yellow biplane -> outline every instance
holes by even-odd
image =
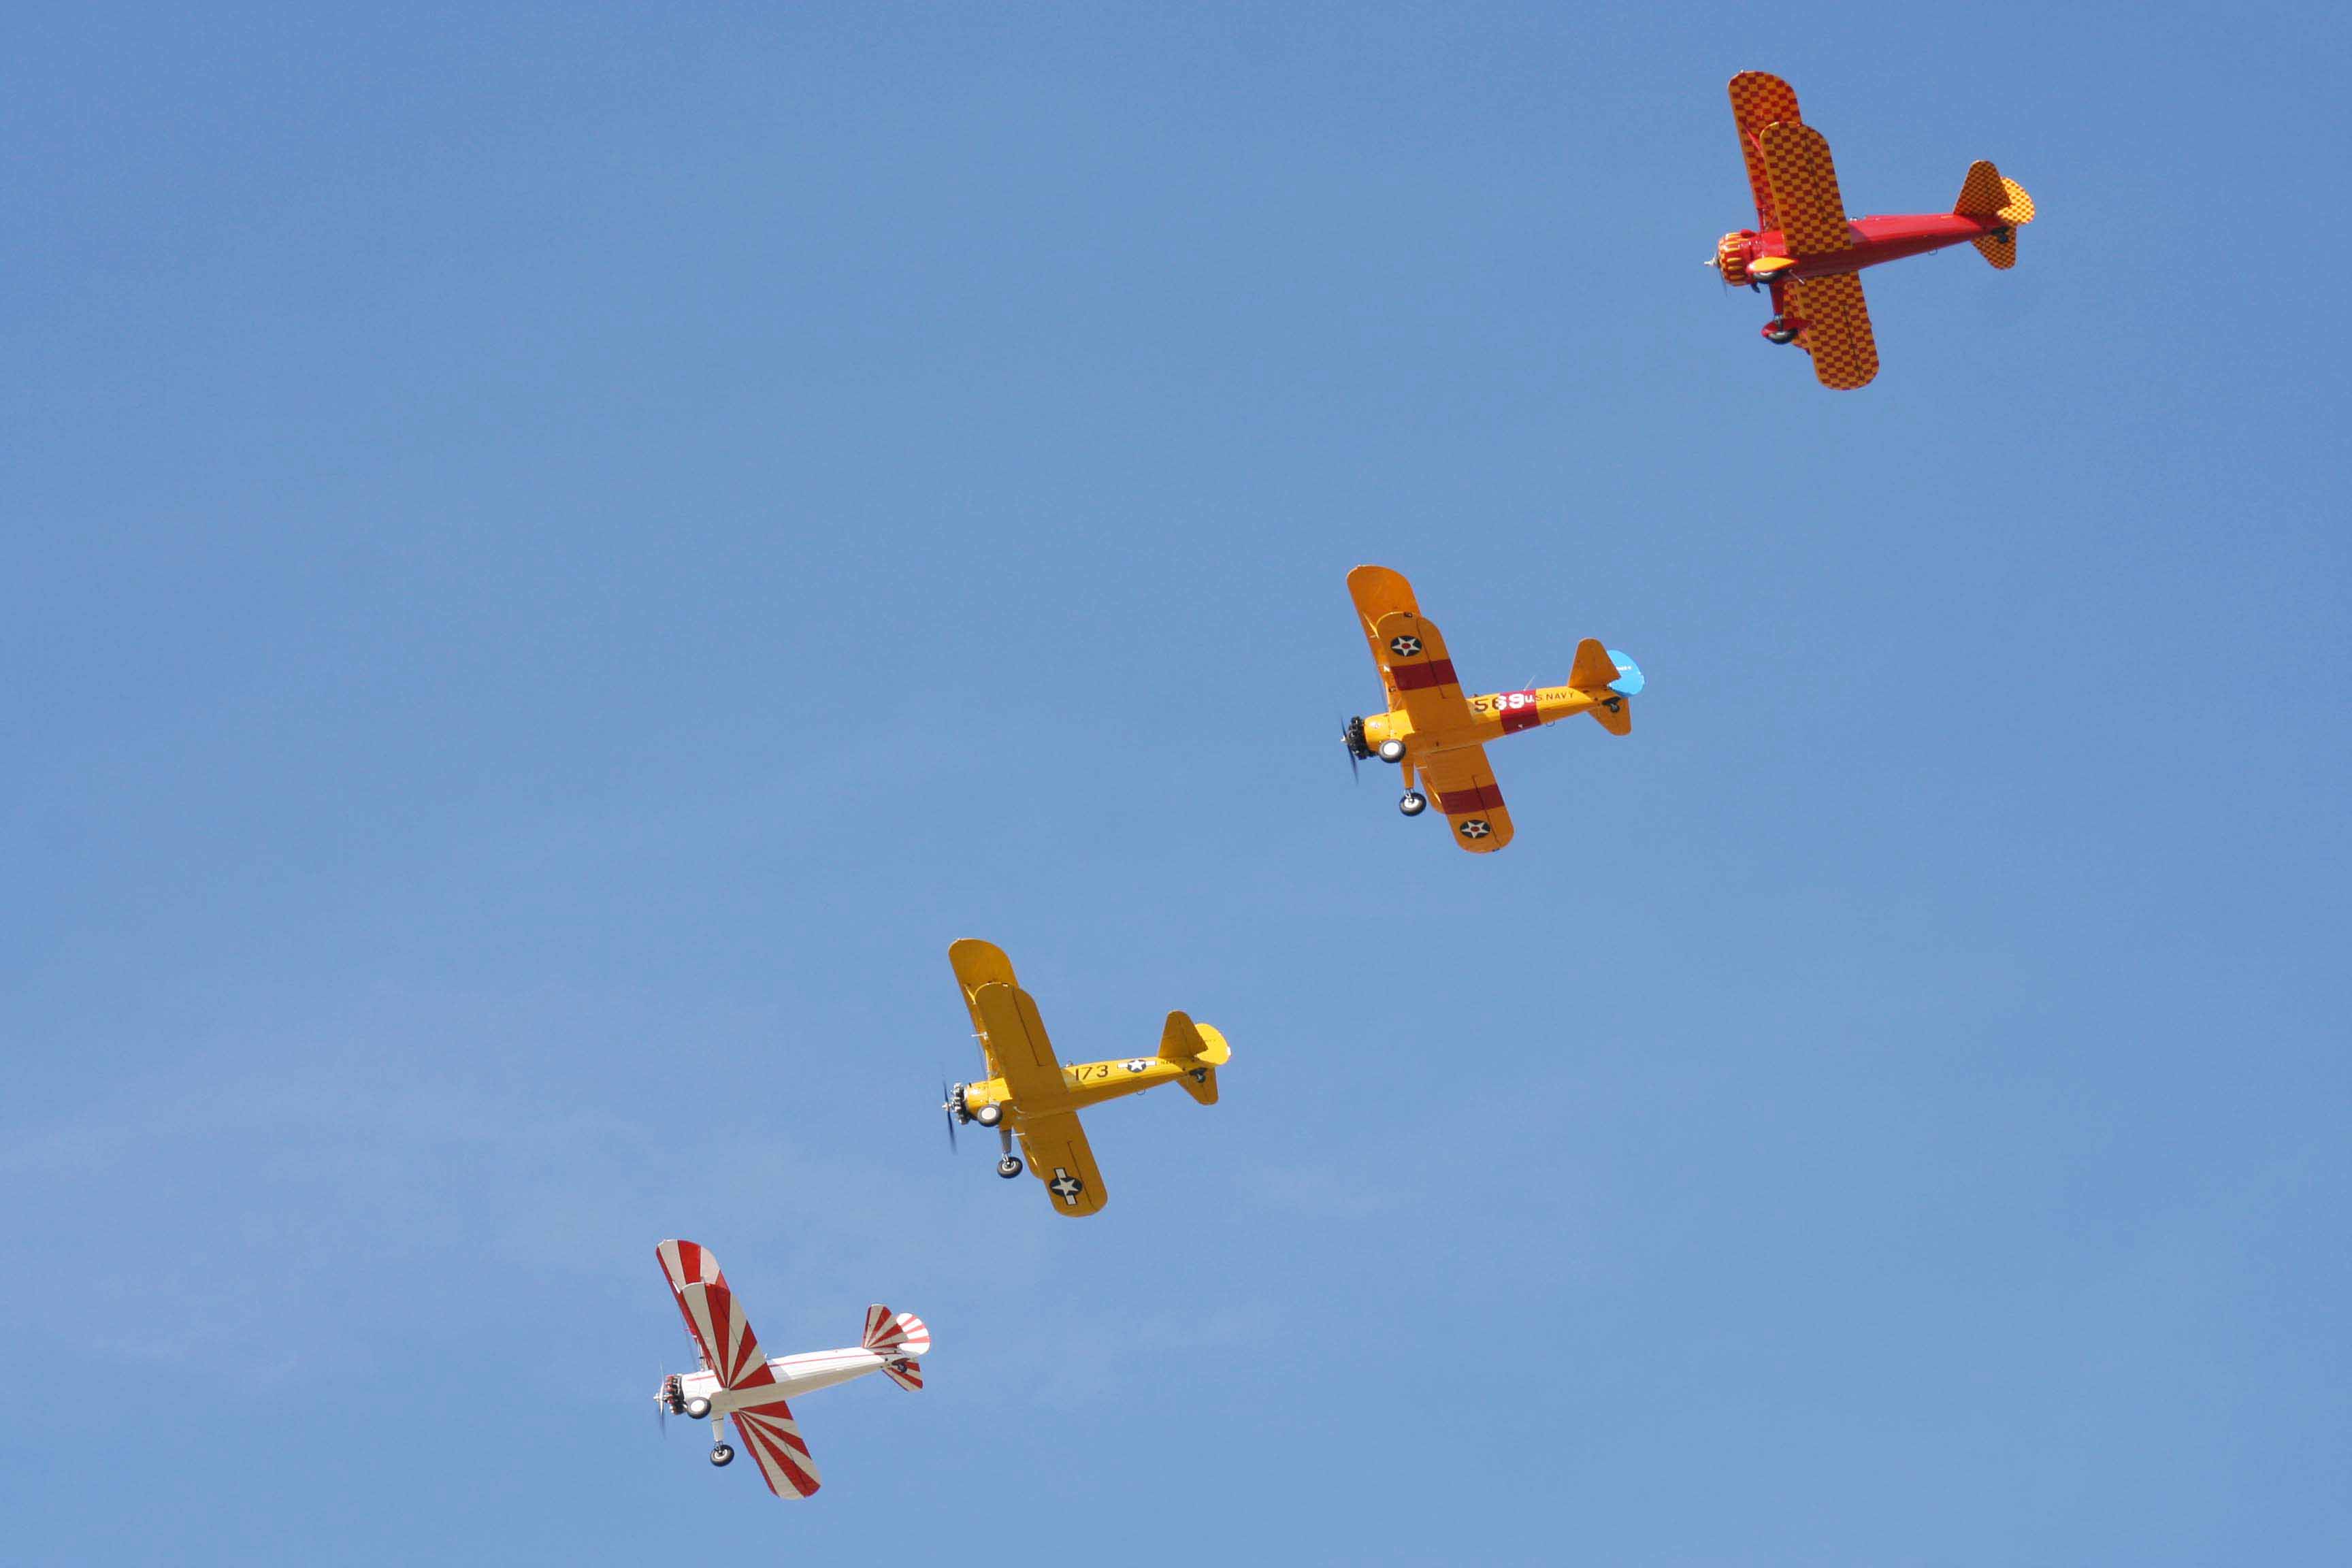
[[[1057,1062],[1034,1001],[1019,985],[1004,952],[985,941],[964,939],[950,944],[950,956],[983,1056],[988,1079],[943,1088],[951,1144],[957,1126],[973,1122],[998,1131],[1003,1151],[996,1172],[1007,1180],[1020,1175],[1024,1162],[1012,1152],[1016,1132],[1030,1167],[1045,1184],[1056,1212],[1077,1217],[1096,1213],[1107,1204],[1107,1192],[1076,1112],[1086,1107],[1173,1080],[1204,1106],[1218,1100],[1216,1068],[1229,1059],[1230,1048],[1221,1034],[1178,1011],[1168,1014],[1156,1056],[1075,1065]]]
[[[1399,809],[1407,816],[1418,816],[1430,802],[1414,785],[1425,784],[1454,828],[1454,842],[1473,853],[1493,852],[1509,843],[1514,829],[1483,750],[1485,742],[1586,712],[1614,735],[1631,732],[1630,699],[1643,689],[1643,678],[1632,658],[1591,638],[1580,642],[1565,686],[1465,696],[1437,627],[1422,616],[1408,581],[1385,566],[1360,565],[1348,575],[1349,587],[1387,694],[1388,712],[1349,720],[1342,731],[1352,761],[1377,759],[1401,765],[1404,788]]]

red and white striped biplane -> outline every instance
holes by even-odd
[[[807,1497],[819,1489],[820,1479],[786,1397],[880,1372],[903,1389],[918,1390],[923,1385],[918,1357],[930,1349],[929,1332],[919,1318],[878,1305],[868,1308],[860,1343],[855,1347],[766,1359],[712,1254],[692,1241],[664,1240],[656,1252],[700,1362],[699,1372],[665,1376],[656,1399],[667,1412],[713,1422],[712,1465],[730,1464],[736,1449],[724,1440],[722,1420],[730,1420],[773,1493],[783,1498]]]

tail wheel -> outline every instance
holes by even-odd
[[[1001,1177],[1009,1179],[1019,1176],[1024,1169],[1023,1162],[1016,1156],[1007,1154],[997,1163],[996,1171]]]
[[[722,1468],[730,1463],[735,1457],[735,1450],[729,1444],[721,1443],[715,1446],[710,1452],[709,1461],[712,1466]]]
[[[1409,817],[1416,816],[1426,810],[1428,804],[1427,798],[1418,791],[1410,791],[1402,795],[1399,803],[1399,808],[1402,814]]]

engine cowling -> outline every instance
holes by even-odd
[[[1755,237],[1751,231],[1738,231],[1724,236],[1718,242],[1716,265],[1725,282],[1734,286],[1746,286],[1752,281],[1748,272],[1748,242]]]

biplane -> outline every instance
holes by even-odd
[[[2017,228],[2034,218],[2034,202],[2023,188],[1984,160],[1971,164],[1950,213],[1848,218],[1827,142],[1818,131],[1801,121],[1796,95],[1785,80],[1753,70],[1730,79],[1729,94],[1759,228],[1725,235],[1709,263],[1728,284],[1769,289],[1773,314],[1761,331],[1768,341],[1807,350],[1818,381],[1831,389],[1856,389],[1869,383],[1878,372],[1877,353],[1858,272],[1861,268],[1968,242],[1996,269],[2015,266]]]
[[[1009,1181],[1023,1173],[1024,1162],[1012,1151],[1017,1134],[1027,1166],[1043,1182],[1055,1212],[1076,1218],[1105,1207],[1108,1195],[1077,1113],[1083,1108],[1174,1081],[1203,1106],[1218,1101],[1217,1068],[1230,1059],[1230,1049],[1222,1034],[1178,1011],[1168,1013],[1156,1055],[1074,1065],[1058,1061],[1033,999],[1019,984],[1004,952],[983,940],[961,939],[951,944],[949,953],[989,1076],[983,1080],[943,1086],[951,1146],[959,1125],[976,1123],[997,1131],[1003,1151],[996,1173]]]
[[[1421,816],[1433,795],[1460,847],[1475,853],[1495,852],[1511,840],[1514,828],[1483,749],[1488,741],[1585,712],[1615,736],[1631,732],[1630,699],[1643,689],[1643,677],[1632,658],[1589,637],[1580,642],[1566,685],[1475,695],[1464,693],[1439,628],[1421,615],[1411,585],[1402,574],[1380,565],[1359,565],[1347,579],[1368,645],[1386,689],[1387,711],[1347,720],[1342,735],[1353,763],[1376,758],[1401,767],[1404,791],[1398,807],[1407,817]]]
[[[869,1306],[857,1346],[767,1359],[712,1254],[694,1242],[672,1239],[658,1243],[656,1253],[700,1362],[698,1372],[664,1376],[656,1397],[661,1412],[712,1421],[711,1465],[723,1468],[734,1459],[735,1448],[724,1440],[722,1421],[730,1419],[770,1488],[779,1497],[805,1498],[822,1484],[786,1398],[878,1372],[910,1392],[923,1387],[919,1358],[931,1348],[929,1331],[919,1318],[878,1305]]]

